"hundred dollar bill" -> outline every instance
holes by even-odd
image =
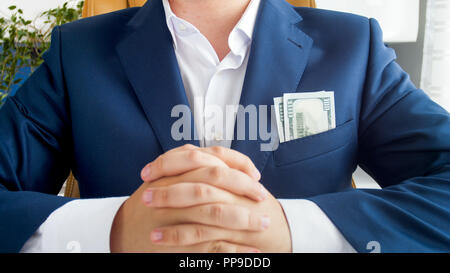
[[[293,140],[327,131],[336,128],[335,111],[334,92],[320,91],[322,92],[292,93],[284,94],[283,98],[284,126],[284,140],[286,141]]]
[[[285,142],[284,133],[284,112],[283,101],[283,97],[277,97],[275,98],[274,99],[274,107],[276,120],[279,138],[281,143]]]

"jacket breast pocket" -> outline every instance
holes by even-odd
[[[334,129],[328,131],[298,139],[280,143],[278,149],[273,152],[275,164],[278,166],[294,163],[305,160],[334,151],[345,145],[354,139],[356,135],[355,125],[355,121],[352,119],[338,126]]]

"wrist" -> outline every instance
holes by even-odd
[[[119,209],[116,214],[113,221],[110,234],[110,247],[111,253],[116,253],[125,252],[124,242],[125,234],[125,223],[124,219],[125,211],[125,207],[128,200],[119,208]]]
[[[279,246],[281,247],[281,252],[286,253],[291,253],[293,252],[292,245],[292,239],[291,232],[288,220],[285,212],[281,203],[278,200],[278,205],[280,212],[281,216],[282,215],[281,219],[282,225],[281,230],[282,238],[281,242],[283,242],[283,244]]]

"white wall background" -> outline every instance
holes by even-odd
[[[383,30],[384,36],[384,40],[387,42],[414,42],[417,38],[419,26],[419,0],[316,0],[317,6],[319,8],[348,12],[365,16],[370,18],[374,18],[378,20]]]
[[[4,16],[8,16],[12,12],[7,8],[10,6],[15,5],[23,10],[25,18],[31,20],[35,19],[36,17],[44,11],[63,5],[66,2],[70,2],[70,6],[75,6],[78,1],[64,0],[0,0],[0,14]],[[42,22],[37,21],[37,26],[39,26]]]
[[[8,7],[12,5],[16,5],[21,8],[22,8],[26,17],[31,19],[35,17],[41,12],[49,9],[57,7],[59,5],[61,5],[68,0],[0,0],[0,11],[3,14],[9,14]]]
[[[426,29],[424,47],[424,54],[422,72],[421,87],[429,94],[431,98],[438,102],[445,108],[450,111],[450,55],[450,0],[429,0],[427,8]]]

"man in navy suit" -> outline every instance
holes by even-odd
[[[81,251],[217,252],[354,252],[367,252],[372,245],[385,252],[437,252],[450,251],[450,115],[414,85],[395,61],[395,53],[382,43],[382,33],[376,21],[353,15],[309,8],[294,8],[282,0],[185,1],[151,0],[145,6],[81,20],[54,29],[50,49],[46,54],[44,63],[0,111],[0,252],[65,251],[75,243]],[[334,91],[337,128],[322,133],[282,143],[272,152],[260,148],[268,139],[229,139],[229,130],[209,132],[204,122],[209,116],[200,110],[208,106],[269,106],[284,93]],[[175,138],[171,129],[179,117],[172,112],[178,105],[195,106],[198,99],[203,104],[192,115],[198,138]],[[352,189],[350,177],[358,164],[380,184],[382,190]],[[78,180],[82,199],[77,200],[56,196],[71,169]],[[250,133],[253,124],[246,122],[246,133]]]

